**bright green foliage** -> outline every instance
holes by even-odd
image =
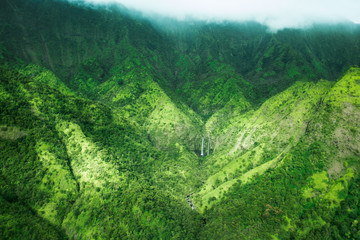
[[[359,68],[350,68],[345,76],[339,81],[336,84],[332,90],[327,96],[326,101],[329,105],[338,107],[342,108],[344,103],[345,104],[351,104],[357,107],[360,107],[360,75]]]
[[[244,111],[250,106],[249,101],[245,98],[254,99],[252,85],[244,80],[240,75],[236,73],[232,67],[224,64],[219,63],[216,59],[209,58],[206,63],[209,72],[203,73],[199,76],[194,76],[186,81],[184,85],[177,89],[177,93],[181,95],[188,104],[197,112],[201,115],[207,118],[222,108],[226,105],[231,105],[231,103],[237,103],[235,104],[244,103]]]
[[[55,74],[48,70],[44,68],[39,67],[38,65],[31,64],[19,69],[19,72],[31,78],[35,81],[37,81],[46,84],[52,88],[56,89],[65,95],[74,95],[74,94],[60,79],[55,76]]]
[[[146,138],[140,134],[123,120],[119,126],[108,108],[97,103],[66,95],[14,71],[1,68],[2,89],[1,102],[3,111],[1,117],[2,121],[8,124],[1,126],[2,159],[1,176],[6,183],[1,185],[1,194],[4,205],[16,202],[16,206],[32,210],[23,211],[20,215],[9,208],[4,208],[2,217],[9,216],[19,216],[23,222],[35,217],[47,224],[53,223],[52,232],[63,231],[69,236],[82,236],[86,238],[117,236],[130,236],[134,238],[151,238],[158,236],[165,238],[176,235],[180,237],[184,234],[193,239],[202,220],[184,204],[178,204],[179,195],[161,190],[163,182],[149,177],[156,175],[165,158],[163,154],[151,146]],[[29,233],[25,232],[23,236],[40,237],[41,232],[34,221]],[[17,233],[10,228],[5,231],[8,237],[15,237]],[[135,204],[140,208],[139,212],[128,212]],[[185,228],[180,227],[176,233],[171,230],[178,226],[189,226]],[[141,217],[143,213],[145,217],[144,223]],[[150,179],[154,185],[150,187]],[[171,214],[163,214],[171,210]],[[16,97],[17,101],[9,100]]]
[[[350,25],[316,26],[306,30],[284,30],[270,34],[265,27],[254,23],[233,24],[171,23],[161,31],[144,19],[132,17],[130,12],[113,6],[94,8],[62,1],[40,0],[8,0],[0,3],[0,238],[9,239],[360,239],[359,210],[360,172],[360,69],[351,65],[360,63],[359,27]],[[204,156],[200,156],[202,140],[204,139]]]
[[[228,189],[222,198],[217,198],[217,202],[211,204],[212,208],[208,208],[209,220],[213,216],[228,216],[220,221],[219,220],[208,222],[209,227],[207,231],[203,233],[203,237],[216,236],[231,232],[229,239],[236,236],[245,239],[263,238],[268,239],[272,235],[281,239],[288,238],[322,239],[347,235],[356,238],[359,230],[353,229],[348,232],[352,220],[348,222],[345,216],[338,214],[344,203],[352,213],[358,212],[356,204],[348,205],[353,199],[358,197],[356,193],[349,190],[358,181],[358,177],[355,173],[359,168],[359,148],[357,143],[359,140],[358,125],[360,109],[353,103],[356,98],[348,99],[348,91],[333,97],[343,85],[348,86],[359,76],[358,69],[354,67],[333,87],[324,81],[318,83],[316,87],[309,91],[314,98],[313,103],[308,97],[304,98],[311,103],[308,109],[302,104],[297,103],[298,108],[293,106],[291,114],[296,114],[298,120],[302,116],[306,116],[301,122],[305,124],[301,131],[291,131],[297,135],[282,152],[279,156],[271,158],[272,165],[263,173],[257,174],[244,185],[243,178],[247,173],[240,174],[239,181],[228,181],[234,185]],[[268,101],[273,104],[279,101],[274,100],[285,94],[286,97],[286,91],[264,103],[259,110],[266,106],[269,110],[274,109],[276,113],[282,112],[280,105],[269,106]],[[280,135],[287,134],[284,127],[280,130],[272,130]],[[342,226],[339,216],[350,225]],[[293,99],[301,99],[301,95],[293,94]],[[263,145],[259,144],[253,151],[256,159],[257,148]],[[300,109],[303,114],[296,113],[296,109]],[[276,149],[282,145],[275,145],[271,149]],[[278,120],[277,124],[281,125],[283,120]],[[244,154],[245,158],[250,158],[249,154]],[[297,89],[302,90],[297,83]],[[227,146],[228,152],[232,149]],[[283,226],[278,229],[274,226]],[[231,143],[236,145],[236,140]],[[295,85],[287,91],[295,88]],[[211,229],[217,229],[216,233]],[[227,182],[224,186],[229,187]],[[253,162],[253,158],[249,161]]]
[[[269,99],[257,110],[242,114],[241,111],[233,111],[233,115],[228,117],[225,125],[221,115],[214,114],[212,118],[207,122],[207,129],[209,133],[215,140],[213,144],[214,152],[207,160],[209,167],[210,176],[205,184],[199,194],[201,198],[200,203],[203,207],[207,206],[209,197],[215,196],[218,199],[231,186],[239,181],[245,183],[252,177],[264,173],[267,169],[276,167],[276,165],[299,140],[306,130],[306,125],[315,110],[316,102],[330,89],[331,83],[323,81],[316,84],[312,83],[303,83],[299,82],[287,90]],[[215,180],[219,180],[221,184],[215,185]]]

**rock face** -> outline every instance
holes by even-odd
[[[359,239],[359,213],[360,107],[360,69],[351,65],[360,64],[360,29],[357,25],[317,26],[307,30],[284,30],[271,35],[265,27],[255,23],[231,24],[212,24],[194,23],[191,27],[174,21],[176,32],[154,26],[148,20],[133,18],[129,11],[115,7],[93,8],[61,1],[41,0],[10,0],[0,2],[0,220],[1,232],[6,239],[296,239]]]

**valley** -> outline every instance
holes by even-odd
[[[255,22],[233,23],[173,22],[163,26],[116,5],[95,7],[55,0],[6,0],[0,4],[0,239],[358,239],[360,235],[359,217],[360,161],[360,39],[360,25],[342,22],[336,25],[315,25],[307,29],[284,29],[275,33]]]

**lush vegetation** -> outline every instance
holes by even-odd
[[[284,30],[270,34],[265,27],[255,23],[231,24],[177,23],[154,25],[126,10],[113,6],[95,8],[53,0],[9,0],[0,2],[0,239],[359,239],[360,145],[360,68],[350,66],[360,64],[360,29],[357,25],[318,26],[305,30]],[[201,156],[203,140],[205,156]]]
[[[214,175],[224,183],[219,186],[228,189],[222,196],[215,189],[211,192],[215,202],[210,209],[205,210],[209,215],[208,230],[203,232],[203,237],[216,236],[220,237],[227,235],[226,239],[232,239],[238,237],[242,239],[268,238],[283,239],[359,239],[359,232],[357,225],[359,215],[357,202],[358,196],[359,166],[359,130],[357,125],[359,118],[359,86],[360,72],[359,68],[353,68],[338,82],[332,87],[327,84],[319,91],[319,86],[315,86],[318,96],[311,90],[306,91],[315,99],[311,104],[314,111],[305,111],[312,116],[301,122],[303,127],[300,131],[289,128],[292,133],[302,136],[291,136],[291,140],[285,141],[289,146],[278,144],[275,138],[286,137],[289,133],[285,130],[279,131],[278,135],[271,141],[276,145],[271,147],[272,153],[268,149],[260,150],[263,140],[253,137],[254,141],[258,141],[259,145],[253,148],[250,156],[237,158],[235,154],[230,154],[228,158],[240,159],[245,164],[249,162],[256,167],[251,170],[236,174],[232,174],[236,168],[243,169],[241,163],[236,165],[231,162],[232,168],[224,167]],[[296,85],[286,91],[296,96],[293,89],[302,89]],[[288,121],[289,117],[276,121],[284,129],[283,122]],[[296,104],[304,110],[300,95]],[[274,100],[282,100],[281,95],[269,100],[276,106]],[[221,179],[225,174],[232,175],[234,179]],[[290,115],[296,113],[297,108],[292,105]],[[284,107],[277,106],[277,111],[284,112]],[[269,161],[274,161],[269,165],[265,164]],[[348,213],[344,215],[344,207]],[[312,98],[306,96],[306,101]],[[321,82],[316,85],[325,85]],[[246,175],[253,170],[251,175]],[[268,143],[262,146],[268,147]],[[209,202],[203,202],[208,206]],[[223,216],[221,219],[215,216]],[[347,98],[344,102],[343,96]],[[272,156],[266,160],[268,155]]]

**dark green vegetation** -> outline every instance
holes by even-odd
[[[172,24],[159,29],[146,20],[132,18],[127,12],[114,6],[97,9],[69,4],[63,1],[37,0],[4,0],[0,4],[0,239],[360,239],[360,222],[360,164],[360,69],[352,66],[360,64],[360,27],[355,25],[318,26],[305,30],[283,30],[275,34],[267,32],[266,28],[255,23],[231,24]],[[205,140],[205,157],[200,157],[202,135]],[[187,195],[196,208],[191,209],[187,200]]]

